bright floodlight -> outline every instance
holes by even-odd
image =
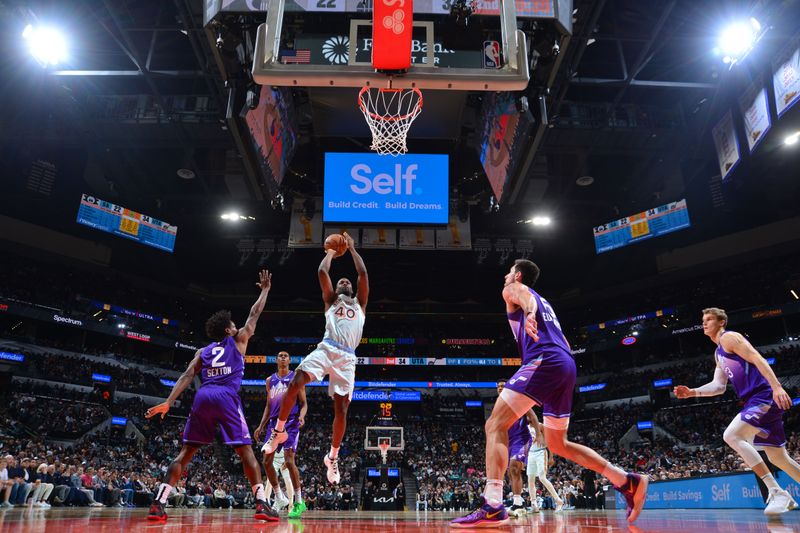
[[[532,220],[532,224],[536,226],[546,226],[550,225],[552,221],[550,217],[546,216],[535,216]]]
[[[719,51],[724,55],[723,60],[726,63],[734,63],[744,57],[753,47],[759,36],[761,29],[761,25],[755,18],[751,18],[747,21],[740,21],[732,24],[725,28],[720,35],[719,42]]]
[[[61,33],[56,29],[45,27],[34,27],[29,24],[25,28],[22,34],[23,39],[27,42],[29,50],[38,63],[44,66],[51,65],[55,65],[65,59],[67,50],[65,41]]]
[[[785,145],[790,146],[797,144],[800,139],[800,131],[799,131],[787,136],[784,140]]]
[[[238,213],[234,212],[229,212],[231,213],[225,213],[220,216],[224,220],[228,220],[234,222],[235,222],[239,221],[241,217]]]

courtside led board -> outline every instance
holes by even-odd
[[[77,220],[78,223],[120,236],[163,250],[172,252],[174,249],[177,227],[156,219],[86,194],[82,194]]]
[[[419,225],[426,224],[447,225],[449,212],[448,156],[435,154],[407,154],[394,157],[367,153],[325,153],[323,218],[325,223],[406,224]]]
[[[663,205],[628,217],[624,217],[617,220],[594,228],[594,236],[597,254],[618,248],[646,239],[690,227],[690,222],[686,200],[682,200]]]

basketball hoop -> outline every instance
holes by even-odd
[[[422,109],[423,103],[423,98],[419,89],[415,88],[408,89],[376,88],[366,86],[359,93],[359,106],[366,120],[372,134],[372,140],[371,149],[382,155],[391,155],[396,156],[407,152],[406,139],[411,125]]]
[[[388,441],[383,441],[379,443],[379,447],[382,459],[382,464],[386,464],[387,460],[388,450],[389,452],[390,442]]]

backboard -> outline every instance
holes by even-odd
[[[433,89],[467,91],[514,91],[526,89],[530,77],[526,35],[517,28],[516,1],[500,0],[492,2],[499,17],[499,25],[493,33],[495,38],[473,43],[477,64],[462,67],[439,65],[444,39],[453,37],[459,31],[436,32],[437,26],[441,28],[443,18],[449,18],[449,4],[445,2],[435,8],[422,2],[414,8],[412,59],[411,67],[404,73],[385,74],[377,72],[371,63],[370,36],[372,29],[371,6],[365,5],[363,10],[347,17],[348,25],[346,29],[332,22],[330,26],[337,28],[338,34],[331,37],[323,46],[324,61],[316,61],[312,50],[306,43],[308,39],[307,32],[290,29],[286,12],[288,0],[274,0],[269,3],[266,22],[258,27],[252,73],[255,81],[262,85],[304,87],[372,87]]]
[[[374,451],[380,451],[379,444],[387,438],[390,439],[389,451],[401,451],[405,448],[404,431],[402,427],[398,426],[383,427],[381,426],[366,426],[364,446],[365,450]]]

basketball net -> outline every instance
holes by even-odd
[[[416,88],[408,89],[400,89],[364,87],[359,93],[359,106],[371,131],[372,137],[371,149],[382,155],[391,155],[396,156],[407,152],[406,140],[408,132],[413,122],[422,110],[423,100],[420,90]]]
[[[386,464],[387,462],[387,457],[390,445],[390,443],[386,442],[382,442],[378,444],[380,451],[382,459],[382,464]]]

